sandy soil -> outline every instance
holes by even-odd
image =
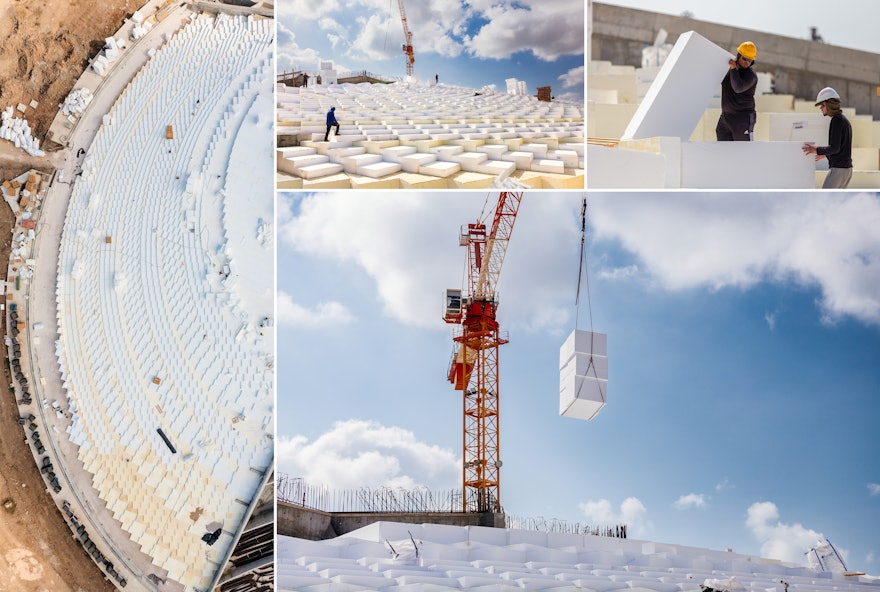
[[[126,17],[143,4],[143,0],[0,0],[0,108],[38,101],[37,109],[28,108],[23,116],[28,120],[35,136],[42,140],[59,107],[88,62],[104,44],[104,39],[116,31]],[[7,387],[0,396],[0,502],[10,502],[0,506],[0,592],[109,592],[115,589],[75,540],[47,492],[44,481],[24,440],[24,431],[17,423],[19,412],[14,396]],[[55,153],[39,159],[28,156],[8,142],[0,139],[0,181],[11,178],[30,168],[48,171],[62,162],[62,153]],[[8,262],[13,217],[9,208],[0,202],[0,262]],[[10,384],[8,363],[3,363],[0,378],[6,386]]]

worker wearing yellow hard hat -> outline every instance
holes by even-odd
[[[728,61],[729,70],[722,81],[721,106],[722,112],[716,127],[716,140],[721,141],[751,141],[753,134],[756,118],[755,101],[754,97],[758,79],[753,67],[757,54],[755,43],[748,41],[738,45],[736,58]]]

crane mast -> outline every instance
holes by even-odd
[[[496,318],[498,303],[495,293],[504,259],[523,193],[502,192],[499,196],[491,228],[488,232],[483,222],[468,224],[461,234],[459,244],[467,248],[467,297],[462,297],[460,290],[447,290],[447,306],[444,321],[456,325],[453,338],[457,350],[449,367],[448,379],[463,396],[463,510],[473,512],[501,512],[500,489],[499,400],[498,349],[509,340],[502,333]]]
[[[403,28],[405,39],[402,49],[406,56],[406,72],[407,76],[413,76],[413,71],[414,57],[412,41],[412,34],[409,29],[405,11],[404,0],[398,0],[399,7]]]

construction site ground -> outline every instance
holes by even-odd
[[[14,116],[26,118],[47,155],[39,158],[29,156],[9,142],[0,140],[0,180],[10,179],[32,168],[48,173],[64,163],[64,154],[41,142],[59,107],[92,57],[103,47],[105,38],[113,34],[127,17],[142,4],[143,0],[51,0],[40,2],[21,0],[2,0],[0,7],[0,110],[10,105],[17,109]],[[6,387],[0,399],[0,501],[4,502],[0,516],[0,592],[108,592],[115,589],[77,542],[46,490],[45,482],[24,439],[26,434],[17,422],[19,411],[13,393]],[[5,204],[0,204],[0,260],[9,260],[13,214]],[[3,363],[0,379],[10,385],[9,366]],[[16,108],[19,104],[26,106],[24,114]]]

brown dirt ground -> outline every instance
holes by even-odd
[[[8,105],[27,104],[33,99],[40,102],[36,110],[28,108],[25,114],[36,137],[43,139],[59,107],[92,56],[103,46],[104,40],[118,29],[124,19],[143,4],[143,0],[0,0],[0,111]],[[19,412],[14,396],[5,385],[10,385],[8,363],[3,362],[0,368],[0,501],[10,499],[15,505],[11,511],[0,508],[0,592],[110,592],[115,589],[74,539],[46,490],[44,480],[24,439],[25,433],[17,423]],[[33,167],[48,171],[55,158],[37,159],[29,157],[6,141],[0,141],[0,181],[9,179]],[[0,202],[0,262],[8,261],[13,217],[9,208]]]

